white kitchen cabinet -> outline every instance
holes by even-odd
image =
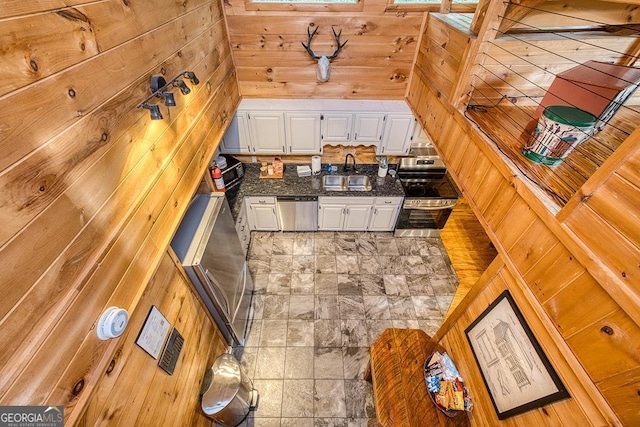
[[[250,242],[250,229],[249,224],[247,218],[247,213],[246,204],[244,200],[236,221],[236,231],[242,247],[245,256],[247,255]]]
[[[415,118],[414,121],[415,125],[411,139],[411,143],[430,144],[434,144],[429,136],[424,130],[418,121]]]
[[[368,231],[390,231],[394,230],[403,199],[402,197],[389,197],[385,198],[376,198],[368,227]]]
[[[381,140],[386,117],[385,114],[377,113],[356,113],[354,117],[353,133],[353,137],[352,141],[357,144],[366,143],[370,143],[379,144]]]
[[[362,144],[366,145],[379,144],[382,134],[386,115],[383,113],[323,113],[322,143],[327,144],[348,144],[357,145]]]
[[[351,137],[353,117],[353,113],[323,113],[322,136],[322,143],[343,143],[351,141]]]
[[[286,137],[285,136],[284,115],[282,112],[252,112],[247,113],[251,142],[253,147],[252,154],[285,154]]]
[[[319,204],[318,225],[318,230],[323,231],[339,231],[343,230],[344,219],[344,215],[346,208],[344,204]]]
[[[371,197],[319,197],[319,230],[334,231],[366,231],[368,226],[373,204],[375,199]]]
[[[253,152],[253,149],[249,135],[249,131],[247,121],[247,113],[242,112],[238,112],[232,120],[226,132],[223,137],[219,148],[221,153],[232,154],[249,154]]]
[[[358,204],[354,205],[346,205],[346,209],[343,230],[348,231],[366,231],[369,223],[369,220],[372,210],[371,204]]]
[[[415,120],[412,115],[393,115],[389,114],[387,118],[381,143],[378,147],[376,153],[380,155],[404,155],[408,154],[412,142],[413,130],[415,126]]]
[[[321,139],[321,113],[292,113],[284,112],[285,122],[286,141],[287,149],[287,154],[321,154],[322,150]]]
[[[247,210],[249,226],[251,230],[266,231],[280,231],[280,225],[276,207],[276,201],[275,197],[264,197],[253,196],[244,198],[247,206]]]

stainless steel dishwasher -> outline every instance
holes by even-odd
[[[280,220],[281,231],[316,231],[318,226],[318,200],[317,196],[277,196],[277,203],[278,213]]]

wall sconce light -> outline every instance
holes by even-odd
[[[162,120],[163,118],[158,105],[152,105],[148,104],[144,103],[146,104],[141,104],[141,108],[147,109],[150,111],[150,115],[152,120]]]
[[[169,107],[177,106],[173,92],[168,91],[172,87],[180,89],[181,93],[184,95],[190,94],[191,90],[181,77],[185,77],[189,79],[191,83],[195,85],[199,84],[199,80],[193,71],[183,71],[167,83],[165,79],[162,75],[152,75],[150,79],[150,86],[152,93],[136,107],[149,110],[151,119],[154,120],[162,120],[163,117],[160,111],[159,105],[147,103],[155,97],[163,98],[166,106]]]
[[[178,87],[183,95],[188,95],[191,91],[184,81],[179,79],[180,80],[176,80],[175,85],[178,86]]]

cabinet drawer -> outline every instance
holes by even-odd
[[[330,196],[328,197],[319,197],[319,203],[323,204],[344,205],[372,205],[376,199],[373,197],[353,197],[349,196],[335,197]]]
[[[377,197],[375,201],[376,206],[399,206],[402,202],[403,198],[401,197]]]
[[[252,196],[246,198],[248,203],[253,204],[275,204],[276,202],[276,198],[272,196]]]

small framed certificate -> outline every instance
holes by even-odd
[[[155,359],[157,359],[163,347],[164,342],[171,325],[157,307],[153,305],[148,314],[142,329],[139,334],[136,340],[136,344],[146,351],[150,355]]]

